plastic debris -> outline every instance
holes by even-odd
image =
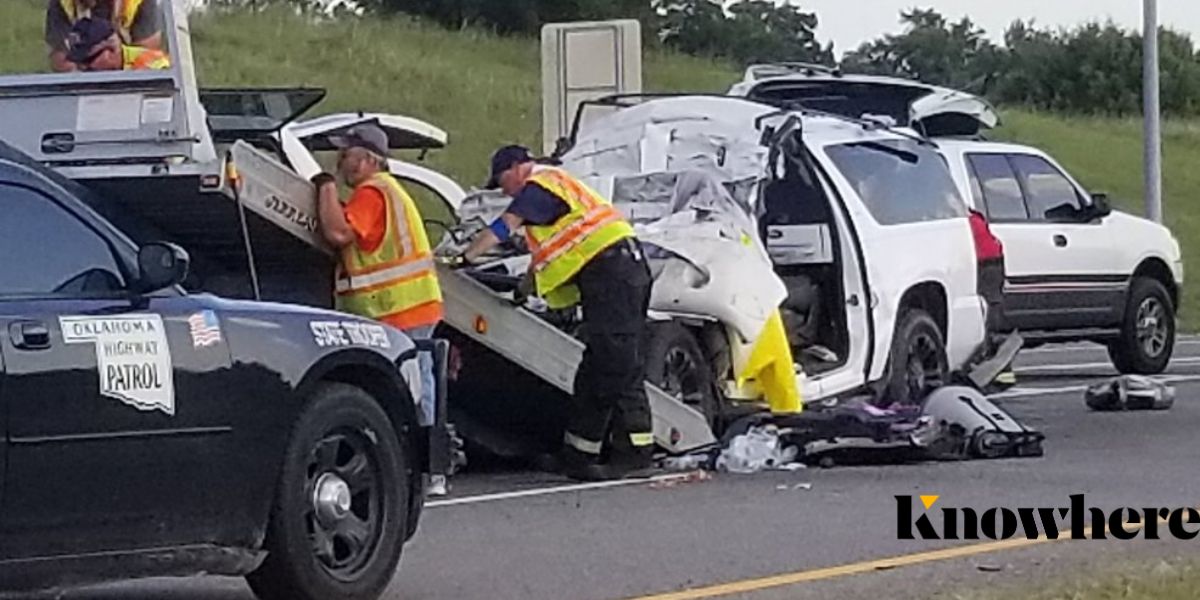
[[[1175,388],[1162,383],[1148,377],[1137,375],[1124,375],[1089,387],[1085,392],[1085,402],[1088,407],[1097,411],[1162,410],[1169,409],[1173,404],[1175,396]]]
[[[664,469],[670,471],[689,471],[707,468],[710,464],[712,459],[710,455],[706,454],[691,454],[689,455],[668,457],[662,461],[661,466]]]
[[[673,488],[681,485],[712,480],[712,474],[703,470],[698,470],[681,476],[674,476],[654,481],[649,487],[653,489],[660,489]]]
[[[723,471],[744,474],[755,473],[765,470],[793,470],[789,465],[794,462],[799,452],[799,448],[792,446],[785,447],[780,438],[778,429],[771,425],[750,428],[746,433],[736,436],[717,458],[716,469]]]

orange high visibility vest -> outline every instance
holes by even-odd
[[[635,236],[634,229],[619,211],[599,194],[563,170],[549,167],[537,167],[526,183],[536,183],[566,203],[569,208],[568,214],[549,225],[525,225],[526,238],[532,255],[530,268],[534,274],[538,293],[553,308],[563,308],[579,302],[579,290],[571,281],[576,274],[599,253],[621,240]]]
[[[123,65],[123,70],[135,70],[166,69],[170,67],[170,62],[166,55],[160,51],[136,46],[122,45]]]
[[[422,220],[413,200],[390,174],[380,172],[359,186],[374,187],[386,198],[387,223],[383,240],[375,250],[367,253],[352,244],[343,249],[336,279],[337,310],[391,323],[403,328],[408,328],[436,324],[443,316],[442,296],[438,282],[432,252]]]

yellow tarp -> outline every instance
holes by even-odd
[[[765,397],[773,413],[794,413],[803,411],[803,404],[797,381],[792,353],[780,312],[776,310],[756,340],[746,365],[738,375],[737,385],[744,386],[748,380],[752,380]]]

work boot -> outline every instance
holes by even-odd
[[[619,448],[615,448],[610,461],[609,467],[615,477],[631,479],[649,478],[662,472],[655,465],[653,457],[653,446],[636,447],[627,446]]]
[[[538,456],[534,461],[539,470],[547,472],[554,472],[579,481],[603,481],[615,478],[607,467],[599,462],[599,457],[581,452],[573,448],[565,447],[556,454],[546,454]]]

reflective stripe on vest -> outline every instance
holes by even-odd
[[[421,309],[420,314],[440,318],[442,297],[438,283],[431,249],[418,211],[411,198],[391,175],[381,172],[359,186],[374,187],[386,198],[386,222],[384,239],[372,253],[364,253],[354,243],[343,250],[336,283],[338,309],[371,318],[395,317],[402,322],[405,312]],[[433,324],[421,322],[405,324],[413,326]]]
[[[126,43],[132,43],[132,28],[144,0],[113,0],[112,10],[111,14],[114,27]],[[76,0],[58,0],[71,25],[80,19],[80,13],[77,9]],[[83,16],[89,16],[91,11],[86,12]]]
[[[634,236],[634,230],[621,213],[599,194],[561,169],[539,166],[526,182],[539,185],[566,203],[569,209],[567,214],[554,223],[546,226],[526,225],[526,236],[532,255],[531,264],[539,294],[554,308],[561,308],[577,301],[575,290],[560,290],[568,285],[573,277],[595,256],[620,240]]]
[[[122,46],[123,64],[124,70],[135,70],[166,69],[170,67],[170,63],[165,54],[160,51],[134,46]]]

